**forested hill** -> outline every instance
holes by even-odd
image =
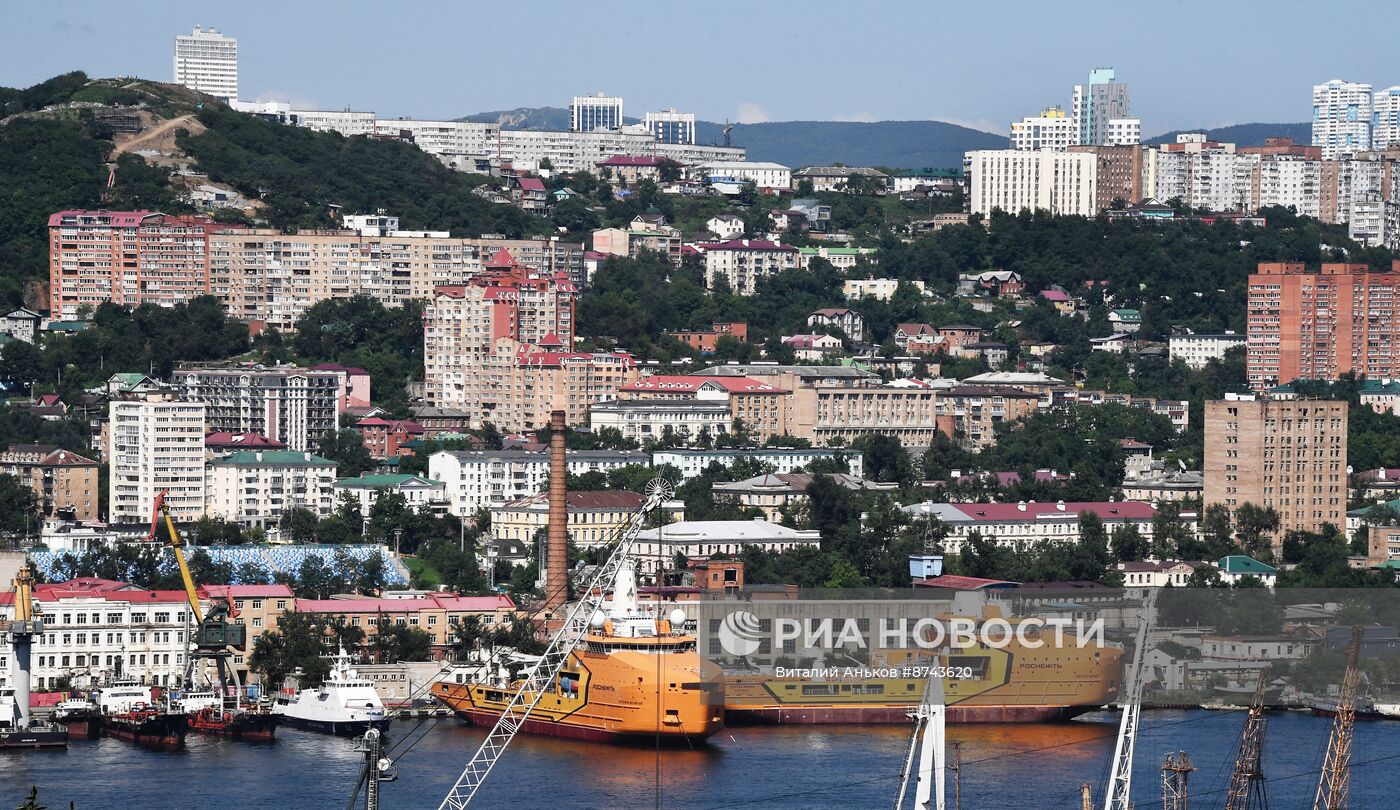
[[[1006,148],[1007,137],[940,121],[886,121],[870,122],[788,121],[734,125],[729,138],[733,145],[746,147],[749,161],[775,161],[793,167],[838,163],[895,168],[960,168],[967,150]],[[569,110],[557,106],[477,113],[461,119],[480,122],[498,122],[509,129],[560,130],[569,128]],[[697,122],[697,141],[706,144],[723,143],[723,124],[703,120]],[[629,124],[638,120],[627,118]]]
[[[1311,124],[1306,122],[1300,123],[1252,123],[1233,125],[1211,129],[1175,130],[1145,141],[1147,145],[1174,143],[1179,134],[1195,132],[1204,132],[1210,140],[1247,147],[1263,145],[1266,138],[1279,136],[1292,137],[1297,144],[1311,144]]]
[[[0,87],[0,306],[46,308],[47,243],[46,224],[49,213],[72,208],[148,209],[174,213],[190,211],[169,169],[184,168],[235,188],[256,205],[259,218],[278,228],[329,226],[331,205],[350,213],[391,209],[409,229],[444,229],[466,235],[497,233],[515,236],[536,232],[546,224],[511,206],[494,205],[470,193],[483,179],[454,171],[409,144],[341,136],[280,125],[233,112],[220,102],[176,86],[138,80],[92,80],[76,71],[23,90]],[[140,118],[145,139],[138,147],[156,166],[136,154],[120,153],[117,146],[131,136],[113,133],[113,115]],[[104,200],[105,184],[112,165],[116,165],[115,184]]]

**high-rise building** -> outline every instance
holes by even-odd
[[[93,308],[106,301],[134,307],[147,302],[167,307],[209,293],[209,232],[219,227],[211,219],[195,216],[170,216],[150,211],[113,212],[72,210],[52,214],[49,219],[50,251],[50,310],[54,317],[72,319],[81,306]]]
[[[1368,83],[1356,83],[1335,79],[1313,87],[1312,145],[1321,147],[1323,159],[1333,159],[1342,154],[1370,150],[1372,142],[1372,85]]]
[[[674,107],[656,112],[645,113],[643,124],[660,143],[675,144],[696,144],[696,117],[694,113],[679,113]]]
[[[186,400],[205,404],[208,430],[212,432],[256,433],[284,444],[292,451],[314,451],[322,434],[337,429],[342,408],[341,392],[342,376],[334,371],[316,371],[295,367],[252,367],[177,369],[171,380]]]
[[[600,92],[592,95],[573,97],[570,106],[570,132],[591,132],[597,130],[605,130],[620,129],[624,124],[622,97],[607,96]]]
[[[1056,152],[1045,150],[1029,152],[1008,149],[971,151],[967,153],[965,164],[970,183],[970,212],[987,216],[996,208],[1013,214],[1023,210],[1041,210],[1058,215],[1094,216],[1097,212],[1097,159],[1094,154],[1081,152]]]
[[[1071,111],[1075,128],[1075,143],[1083,145],[1128,145],[1138,141],[1114,140],[1129,137],[1135,128],[1140,137],[1140,120],[1134,125],[1130,119],[1129,104],[1129,86],[1116,80],[1115,71],[1111,68],[1097,68],[1090,71],[1087,83],[1074,86]]]
[[[1383,150],[1400,146],[1400,84],[1376,92],[1373,97],[1371,142],[1374,149]]]
[[[237,40],[222,34],[213,28],[205,29],[196,26],[190,35],[176,35],[174,51],[174,82],[202,93],[227,100],[236,100],[238,96]]]
[[[1016,150],[1033,151],[1044,149],[1062,150],[1075,144],[1075,123],[1060,106],[1043,109],[1037,116],[1027,116],[1010,125],[1010,135],[1011,147]]]
[[[1250,386],[1258,391],[1299,379],[1331,380],[1350,370],[1370,378],[1400,377],[1400,262],[1396,260],[1390,272],[1373,272],[1364,264],[1322,264],[1320,272],[1309,272],[1302,263],[1260,263],[1258,272],[1249,276],[1247,312],[1247,372]]]
[[[1096,209],[1100,211],[1111,209],[1117,203],[1132,205],[1149,195],[1144,189],[1144,148],[1139,145],[1118,146],[1071,146],[1067,151],[1093,153],[1096,161]]]
[[[1247,395],[1227,395],[1227,399],[1205,402],[1204,503],[1208,506],[1219,504],[1235,510],[1245,503],[1274,508],[1280,516],[1280,531],[1275,540],[1289,530],[1321,531],[1325,522],[1339,528],[1345,527],[1347,451],[1347,402],[1328,400],[1269,400]]]
[[[150,520],[154,498],[164,490],[172,518],[178,522],[193,522],[205,514],[205,408],[204,404],[175,399],[170,393],[153,393],[144,398],[114,399],[109,404],[108,443],[106,457],[109,467],[108,521],[112,523],[142,523]]]

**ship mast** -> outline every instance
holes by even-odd
[[[581,597],[569,610],[562,626],[551,639],[545,651],[526,672],[519,686],[491,730],[440,805],[438,810],[462,810],[466,808],[502,754],[526,721],[577,646],[589,630],[590,622],[601,610],[607,586],[614,581],[623,565],[634,565],[636,540],[648,515],[675,494],[669,481],[657,477],[646,485],[644,502],[617,535],[615,548],[605,562],[598,567],[581,592]],[[563,587],[557,580],[549,583],[551,589]]]
[[[945,730],[946,708],[943,681],[935,658],[929,669],[929,676],[922,701],[915,715],[915,728],[912,735],[910,748],[902,774],[900,787],[894,810],[903,810],[908,782],[916,747],[920,753],[915,795],[914,810],[945,810]]]
[[[1268,804],[1262,767],[1263,740],[1266,723],[1263,713],[1265,688],[1267,683],[1268,668],[1260,670],[1257,684],[1241,735],[1237,757],[1225,803],[1225,810],[1266,810]]]
[[[1113,769],[1105,799],[1104,810],[1131,810],[1131,780],[1134,751],[1140,713],[1146,640],[1154,618],[1153,609],[1158,589],[1150,589],[1140,608],[1133,658],[1127,673],[1124,696],[1120,704],[1122,716],[1113,759]]]
[[[1355,702],[1360,677],[1359,658],[1364,631],[1361,626],[1354,626],[1347,649],[1347,666],[1341,685],[1325,760],[1315,799],[1314,810],[1343,810],[1347,807],[1350,782],[1350,760],[1354,734]]]

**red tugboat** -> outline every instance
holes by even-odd
[[[185,693],[179,701],[180,707],[188,716],[190,730],[197,733],[213,735],[248,742],[272,742],[281,717],[255,705],[249,705],[236,697],[222,697],[214,690]]]

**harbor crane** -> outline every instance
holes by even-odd
[[[1228,789],[1225,804],[1225,810],[1267,810],[1268,804],[1262,765],[1263,744],[1266,721],[1263,713],[1265,693],[1269,671],[1266,667],[1260,671],[1256,687],[1240,738],[1237,757]]]
[[[1365,629],[1354,625],[1347,649],[1347,667],[1341,683],[1333,725],[1314,804],[1314,810],[1343,810],[1347,807],[1350,782],[1350,763],[1354,734],[1355,704],[1360,677],[1359,657]]]
[[[1138,730],[1144,677],[1145,649],[1148,634],[1155,619],[1154,607],[1158,589],[1150,589],[1140,608],[1133,658],[1128,668],[1123,698],[1120,702],[1122,713],[1113,759],[1112,771],[1104,804],[1105,810],[1131,810],[1131,781],[1136,735]]]
[[[613,551],[588,579],[578,599],[569,609],[561,627],[551,638],[545,651],[528,669],[508,705],[439,806],[439,810],[464,810],[470,802],[545,693],[547,685],[555,681],[566,662],[589,630],[593,617],[601,612],[608,584],[614,581],[620,568],[635,561],[636,540],[645,523],[647,516],[674,496],[671,482],[657,477],[646,485],[642,504],[618,533]],[[562,588],[564,583],[550,583],[549,588]]]

